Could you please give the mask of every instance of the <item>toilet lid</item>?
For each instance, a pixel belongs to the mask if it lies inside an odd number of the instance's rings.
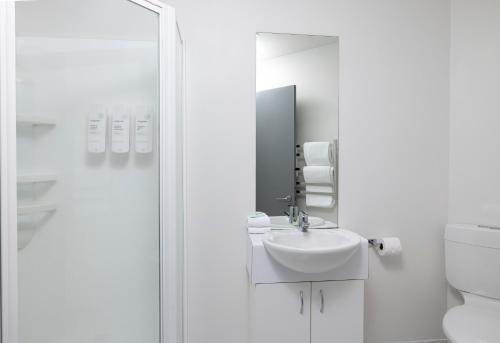
[[[446,314],[443,320],[443,330],[452,343],[496,343],[500,342],[500,306],[461,305],[450,309]]]

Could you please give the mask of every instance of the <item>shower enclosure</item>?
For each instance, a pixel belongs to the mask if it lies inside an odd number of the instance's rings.
[[[183,336],[183,226],[184,221],[183,162],[183,123],[184,101],[183,44],[176,22],[174,9],[157,0],[40,0],[36,1],[0,1],[0,72],[1,294],[1,343],[181,343]]]

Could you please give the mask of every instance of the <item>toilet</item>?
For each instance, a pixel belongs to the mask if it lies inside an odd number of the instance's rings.
[[[476,225],[450,224],[446,227],[445,236],[446,277],[450,285],[460,291],[464,299],[464,305],[457,306],[448,310],[443,320],[443,331],[451,343],[500,343],[500,229],[495,229],[480,227]]]

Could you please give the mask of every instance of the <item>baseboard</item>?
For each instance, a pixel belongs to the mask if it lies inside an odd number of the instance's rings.
[[[446,339],[433,339],[429,340],[419,340],[405,341],[387,342],[388,343],[446,343],[449,341]]]

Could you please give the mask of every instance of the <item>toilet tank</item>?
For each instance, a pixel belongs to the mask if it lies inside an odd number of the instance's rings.
[[[445,235],[445,244],[446,276],[449,283],[455,288],[462,291],[496,299],[500,299],[500,229],[483,228],[476,225],[454,224],[450,224],[446,226]]]

